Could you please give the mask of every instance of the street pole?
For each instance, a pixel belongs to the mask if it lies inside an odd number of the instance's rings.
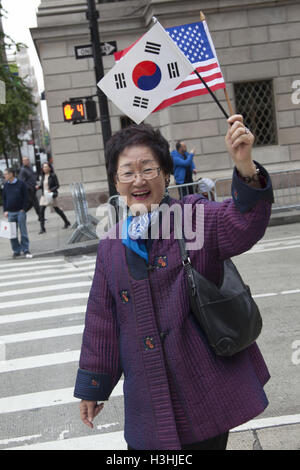
[[[95,0],[87,0],[88,7],[87,16],[89,23],[94,62],[94,66],[96,79],[96,83],[98,83],[104,75],[104,70],[103,66],[99,32],[98,25],[99,12],[97,10],[95,6]],[[107,141],[108,141],[112,134],[109,113],[107,97],[98,86],[96,86],[99,105],[100,113],[100,119],[102,131],[104,150],[106,169],[107,171],[108,163],[108,157],[105,150]],[[117,194],[114,184],[108,180],[109,188],[109,196]]]

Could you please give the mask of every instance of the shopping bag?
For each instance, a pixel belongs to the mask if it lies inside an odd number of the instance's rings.
[[[0,223],[0,237],[6,238],[10,239],[17,238],[17,233],[16,222],[9,222],[5,220],[1,220]]]
[[[46,192],[45,191],[44,196],[46,200],[47,205],[51,205],[53,202],[53,192]]]

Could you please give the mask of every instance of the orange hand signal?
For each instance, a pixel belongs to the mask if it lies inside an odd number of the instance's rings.
[[[72,116],[74,112],[74,109],[70,106],[72,105],[68,104],[64,107],[64,111],[65,117],[67,120],[71,120]]]

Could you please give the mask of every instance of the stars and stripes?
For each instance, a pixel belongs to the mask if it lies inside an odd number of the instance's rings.
[[[212,91],[226,87],[213,43],[205,20],[200,22],[183,25],[170,28],[165,28],[171,38],[200,74]],[[208,93],[208,91],[193,71],[171,94],[168,98],[161,103],[154,111],[160,110],[180,101],[200,95]],[[118,61],[130,50],[132,46],[114,54],[116,62]],[[176,73],[168,64],[170,78]]]
[[[167,32],[157,21],[148,32],[133,45],[127,52],[124,58],[116,63],[112,69],[102,78],[98,84],[99,88],[114,102],[117,107],[138,124],[144,120],[164,99],[168,97],[173,90],[194,70],[192,64],[179,49]]]

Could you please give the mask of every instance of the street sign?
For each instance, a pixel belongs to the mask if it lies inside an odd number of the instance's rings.
[[[76,59],[80,59],[89,58],[93,57],[92,44],[87,44],[89,45],[75,46],[75,53]],[[101,43],[101,52],[103,56],[111,55],[115,52],[117,51],[117,45],[116,41],[108,41],[104,43]]]
[[[82,100],[78,100],[76,101],[69,101],[65,102],[62,104],[63,110],[64,121],[69,122],[83,120],[85,119],[85,114],[84,110],[83,101]]]

